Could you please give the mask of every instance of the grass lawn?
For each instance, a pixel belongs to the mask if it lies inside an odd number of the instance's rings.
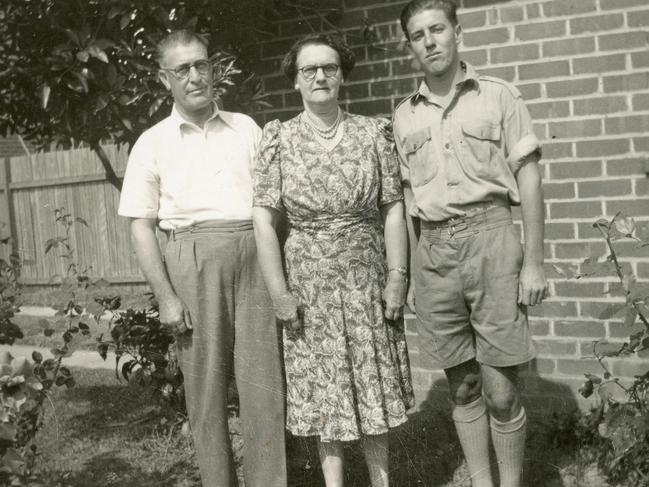
[[[180,427],[171,428],[160,426],[161,414],[150,412],[154,401],[141,389],[118,382],[111,371],[102,370],[74,369],[78,385],[72,389],[59,389],[54,392],[51,403],[47,408],[46,425],[39,434],[39,450],[41,454],[37,467],[50,487],[120,486],[125,487],[200,487],[190,439],[180,432]],[[408,423],[391,434],[391,478],[393,486],[416,487],[471,487],[449,415],[444,412],[414,413]],[[596,470],[574,447],[552,448],[552,430],[544,423],[534,421],[531,425],[527,450],[526,487],[605,487]],[[288,447],[290,486],[323,486],[315,445],[309,440],[289,438]],[[358,445],[351,445],[346,449],[347,473],[346,487],[364,487],[370,485]],[[235,453],[240,451],[239,421],[233,416],[231,423]]]
[[[111,370],[73,369],[77,384],[73,389],[58,388],[54,393],[46,414],[45,425],[39,434],[38,441],[40,456],[37,467],[50,487],[118,486],[123,487],[199,487],[198,474],[193,458],[193,452],[190,440],[176,429],[165,431],[160,425],[160,415],[148,413],[155,402],[139,388],[118,382]]]

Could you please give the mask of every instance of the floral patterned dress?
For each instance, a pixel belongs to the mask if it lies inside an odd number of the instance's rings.
[[[275,120],[265,126],[255,169],[254,205],[286,211],[289,223],[289,234],[284,246],[285,268],[289,290],[298,300],[305,327],[298,332],[284,331],[284,353],[287,387],[287,430],[298,436],[318,435],[322,441],[345,441],[358,439],[362,435],[381,434],[407,420],[406,411],[414,403],[403,321],[388,322],[383,318],[382,295],[386,274],[380,206],[402,198],[399,167],[385,121],[344,113],[342,141],[329,152],[323,147],[300,115],[284,123]]]

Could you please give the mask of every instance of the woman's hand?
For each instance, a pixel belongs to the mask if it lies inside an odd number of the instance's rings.
[[[273,303],[276,317],[280,324],[288,329],[295,331],[302,328],[302,319],[301,321],[297,299],[288,292],[273,298]]]
[[[383,299],[385,306],[385,318],[389,320],[395,320],[401,318],[403,314],[403,307],[405,302],[407,289],[407,280],[402,276],[396,273],[389,273],[386,285],[383,294]]]

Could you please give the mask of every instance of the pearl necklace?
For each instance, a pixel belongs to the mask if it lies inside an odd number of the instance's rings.
[[[305,119],[310,128],[313,130],[316,135],[324,139],[329,140],[333,139],[336,136],[341,123],[342,122],[343,114],[342,110],[338,107],[338,114],[335,121],[332,125],[325,129],[318,127],[312,119],[308,112],[302,112],[306,115]]]

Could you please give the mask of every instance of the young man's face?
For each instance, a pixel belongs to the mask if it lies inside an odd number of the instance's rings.
[[[419,12],[410,18],[407,24],[410,51],[421,66],[423,71],[426,76],[440,77],[457,68],[459,60],[458,46],[461,41],[461,28],[459,24],[454,27],[443,11],[438,9],[427,9]]]
[[[205,47],[198,42],[192,42],[188,44],[175,44],[166,50],[161,61],[162,68],[160,72],[160,78],[163,83],[171,92],[175,103],[178,109],[183,115],[191,117],[203,112],[211,107],[212,99],[212,74],[211,69],[202,74],[195,66],[191,67],[185,77],[180,77],[170,71],[184,65],[192,65],[198,61],[206,61],[208,57]]]

